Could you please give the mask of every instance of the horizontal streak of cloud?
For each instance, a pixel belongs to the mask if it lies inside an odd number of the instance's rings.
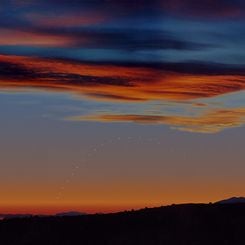
[[[21,26],[4,28],[0,26],[0,45],[13,46],[18,46],[25,45],[31,47],[38,46],[53,47],[76,48],[99,49],[112,49],[133,51],[148,50],[177,50],[181,51],[200,50],[204,50],[213,48],[216,46],[206,43],[202,43],[183,40],[174,36],[174,35],[168,32],[154,30],[145,30],[141,31],[134,29],[107,29],[99,28],[101,29],[88,28],[70,29],[65,28],[65,24],[60,23],[63,27],[30,26],[28,27]]]
[[[152,101],[161,101],[165,103],[190,103],[191,108],[201,107],[200,113],[191,116],[181,115],[165,115],[162,113],[152,115],[145,111],[142,115],[136,113],[125,114],[125,112],[118,114],[109,112],[104,114],[94,114],[87,116],[77,116],[70,118],[73,120],[89,120],[103,122],[128,122],[162,124],[170,125],[181,130],[197,132],[202,132],[213,133],[218,132],[226,128],[239,126],[244,123],[245,111],[243,107],[227,109],[220,108],[203,110],[204,104],[195,102],[195,99],[211,98],[233,92],[238,92],[245,89],[245,75],[242,68],[233,66],[230,70],[227,66],[215,64],[203,65],[193,64],[157,64],[149,66],[137,64],[110,64],[82,63],[70,60],[62,60],[46,59],[17,56],[12,56],[0,55],[0,88],[16,89],[21,88],[29,88],[44,89],[52,91],[62,91],[78,95],[86,96],[93,100],[114,102],[140,103]],[[189,65],[194,69],[187,69]]]
[[[139,115],[135,114],[127,115],[116,115],[100,114],[96,115],[76,116],[68,118],[69,120],[76,121],[87,121],[110,122],[130,122],[142,124],[162,124],[169,125],[173,128],[184,131],[200,133],[216,133],[228,128],[238,127],[243,125],[245,122],[245,108],[229,108],[231,109],[215,110],[211,110],[205,113],[198,116],[188,116],[152,115]]]
[[[103,64],[81,63],[73,61],[58,60],[11,56],[0,56],[1,67],[0,70],[0,86],[15,86],[20,87],[24,86],[62,89],[90,96],[97,99],[106,99],[113,100],[127,98],[127,100],[140,100],[144,101],[155,100],[187,100],[201,98],[212,97],[245,89],[245,75],[241,68],[228,69],[219,65],[211,66],[208,70],[208,65],[205,74],[205,66],[197,66],[197,72],[194,68],[194,64],[190,73],[187,68],[183,69],[182,64],[160,65],[157,67],[138,66]],[[198,69],[203,72],[198,74]]]

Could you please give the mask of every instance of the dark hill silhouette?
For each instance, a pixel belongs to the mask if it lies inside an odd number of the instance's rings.
[[[3,219],[7,219],[20,218],[31,217],[34,215],[30,214],[0,214],[0,220]]]
[[[173,205],[164,207],[144,209],[137,211],[124,212],[113,214],[104,214],[88,215],[73,217],[41,217],[19,218],[4,220],[0,222],[0,244],[3,245],[166,245],[245,245],[245,204],[185,204],[183,205]]]
[[[75,211],[71,211],[67,212],[57,213],[56,216],[68,216],[72,217],[73,216],[77,216],[86,215],[86,213],[79,212]]]
[[[245,197],[233,197],[228,199],[227,199],[216,202],[218,204],[231,204],[240,203],[244,203],[245,205]]]

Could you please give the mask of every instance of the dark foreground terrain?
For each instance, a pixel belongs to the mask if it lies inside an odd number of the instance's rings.
[[[174,205],[165,207],[113,214],[97,215],[90,215],[75,217],[39,217],[23,218],[4,220],[0,222],[0,244],[3,245],[166,245],[245,245],[245,204],[188,204],[184,205]]]

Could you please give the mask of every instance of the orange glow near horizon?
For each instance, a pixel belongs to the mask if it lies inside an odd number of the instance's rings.
[[[151,196],[147,196],[144,192],[137,193],[138,198],[140,196],[142,200],[131,200],[129,199],[137,194],[135,193],[126,193],[130,195],[123,196],[119,199],[109,199],[105,202],[96,200],[86,200],[87,196],[83,196],[84,200],[74,200],[55,202],[47,202],[42,203],[41,201],[32,199],[26,199],[22,198],[22,201],[17,200],[10,200],[0,205],[0,214],[41,214],[52,215],[58,213],[74,211],[91,214],[98,213],[111,213],[134,209],[136,210],[148,207],[148,208],[157,207],[175,204],[194,203],[206,203],[215,202],[229,197],[237,193],[238,197],[242,190],[227,185],[227,189],[218,194],[216,189],[211,190],[203,187],[198,186],[194,188],[188,184],[182,187],[178,186],[178,189],[172,187],[172,194],[169,189],[167,195],[163,197],[158,196],[158,198],[152,199]],[[198,194],[197,190],[199,187],[202,191],[206,192]],[[188,187],[188,196],[185,191],[186,187]],[[150,186],[147,188],[155,188],[155,186]],[[154,193],[160,190],[154,189]],[[46,196],[41,197],[46,199]],[[237,192],[234,192],[235,188]],[[215,184],[214,180],[213,184]]]
[[[159,180],[151,183],[132,180],[125,182],[123,178],[113,182],[113,186],[110,186],[109,182],[100,187],[99,191],[97,182],[90,185],[83,186],[70,183],[67,187],[63,197],[57,200],[54,197],[53,188],[50,183],[36,185],[31,186],[27,184],[19,184],[18,189],[13,186],[8,188],[8,192],[4,196],[4,200],[1,200],[0,210],[0,214],[12,213],[47,214],[53,214],[61,212],[76,211],[88,213],[107,213],[135,209],[139,209],[147,207],[156,207],[174,204],[189,203],[205,203],[214,202],[228,197],[231,195],[238,195],[242,192],[243,180],[241,180],[241,189],[234,184],[227,183],[224,178],[219,184],[223,187],[221,191],[217,185],[215,177],[210,177],[208,184],[204,184],[204,180],[196,179],[195,186],[190,178],[185,180],[181,178],[175,184],[172,179],[168,180],[171,186],[160,184]],[[150,179],[152,178],[151,173],[148,173]],[[78,193],[84,193],[79,196]]]

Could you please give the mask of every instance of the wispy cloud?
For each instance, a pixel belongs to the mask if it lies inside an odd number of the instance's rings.
[[[96,115],[76,116],[68,118],[69,120],[76,121],[86,121],[109,122],[130,122],[142,124],[161,124],[168,125],[172,128],[184,131],[200,133],[216,133],[224,130],[224,129],[242,126],[245,122],[245,107],[241,108],[235,108],[225,109],[211,110],[204,113],[198,116],[181,116],[159,115],[122,115],[118,115],[100,114]]]
[[[159,111],[152,114],[146,110],[141,114],[129,110],[123,111],[107,111],[103,115],[97,112],[82,116],[71,117],[70,120],[89,120],[101,122],[132,122],[150,124],[165,124],[180,130],[199,132],[213,133],[221,131],[226,128],[236,127],[244,124],[245,110],[243,106],[230,107],[229,109],[222,107],[211,107],[202,102],[198,103],[197,99],[210,99],[233,92],[238,92],[245,89],[245,78],[244,69],[239,66],[229,66],[218,64],[163,64],[148,65],[142,64],[121,64],[99,63],[87,63],[70,60],[44,59],[27,57],[2,55],[0,58],[0,88],[27,88],[46,89],[52,91],[62,91],[78,95],[86,96],[92,100],[105,101],[121,104],[125,103],[138,104],[157,101],[165,103],[180,104],[190,104],[189,109],[201,108],[191,116],[187,113],[181,113],[173,114]]]
[[[224,60],[228,63],[239,63],[243,64],[244,58],[238,49],[244,49],[242,41],[245,35],[243,29],[245,18],[245,4],[239,0],[232,1],[222,0],[213,1],[209,0],[198,1],[188,0],[163,0],[150,1],[146,0],[137,0],[133,1],[125,0],[114,1],[100,0],[87,1],[65,0],[59,0],[10,1],[2,0],[0,6],[0,53],[9,54],[35,55],[45,57],[79,58],[81,60],[127,61],[138,60],[152,62],[170,61],[181,62],[194,59],[199,61],[220,62]]]
[[[184,70],[182,64],[149,66],[141,64],[127,65],[84,63],[73,61],[33,58],[27,57],[5,56],[0,56],[0,61],[3,67],[0,71],[0,86],[18,86],[41,87],[49,89],[61,89],[93,97],[98,99],[121,100],[125,99],[134,101],[137,100],[141,101],[162,100],[174,100],[178,101],[212,97],[232,92],[243,90],[245,87],[245,79],[242,68],[236,67],[226,70],[226,66],[215,65],[210,64],[205,70],[205,66],[198,66],[194,69],[195,65],[192,66],[192,71],[188,72],[188,65]]]
[[[39,33],[34,31],[26,30],[28,31],[22,30],[14,30],[2,28],[0,27],[1,38],[0,39],[0,45],[13,46],[36,46],[57,47],[63,47],[72,45],[73,41],[71,38],[63,36],[64,37],[60,37],[54,34],[50,33]]]
[[[207,43],[196,42],[183,40],[180,38],[175,36],[171,33],[157,30],[145,30],[143,31],[135,29],[118,29],[120,30],[109,28],[106,29],[102,28],[86,28],[86,27],[77,29],[75,28],[67,28],[73,21],[78,24],[79,20],[74,15],[73,19],[68,18],[70,23],[64,23],[67,18],[54,17],[54,20],[48,19],[45,18],[45,22],[54,21],[60,24],[42,23],[42,25],[25,27],[21,26],[13,27],[0,27],[0,45],[13,46],[21,46],[23,45],[32,47],[36,46],[53,47],[75,48],[92,49],[112,49],[132,51],[149,50],[167,50],[190,51],[205,50],[214,48],[214,45]],[[82,22],[83,17],[80,17]]]

